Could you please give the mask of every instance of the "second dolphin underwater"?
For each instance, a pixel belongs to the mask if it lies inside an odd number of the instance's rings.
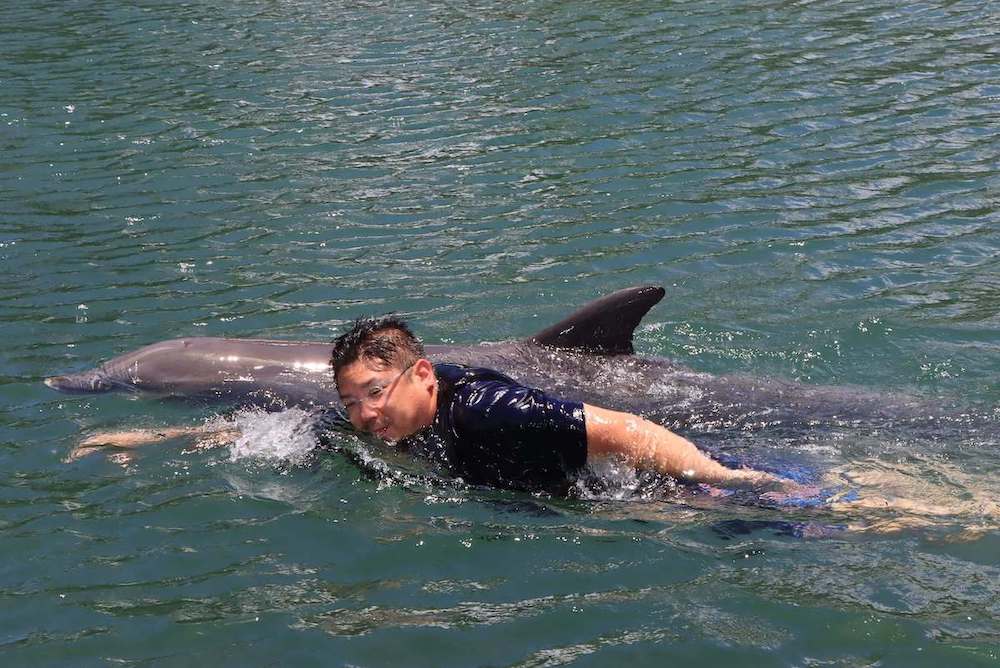
[[[634,355],[633,332],[647,312],[664,297],[665,290],[658,286],[638,286],[618,291],[588,303],[563,320],[521,341],[463,346],[427,345],[427,354],[433,362],[448,362],[496,369],[529,386],[601,406],[640,414],[669,428],[698,433],[769,430],[779,434],[827,428],[918,429],[926,433],[984,430],[996,434],[996,420],[992,415],[966,415],[920,399],[848,387],[815,386],[785,380],[737,375],[717,376],[698,372],[665,358]],[[44,382],[52,388],[67,393],[137,392],[231,403],[268,409],[340,405],[329,364],[330,343],[196,337],[162,341],[121,355],[83,373],[50,377]]]

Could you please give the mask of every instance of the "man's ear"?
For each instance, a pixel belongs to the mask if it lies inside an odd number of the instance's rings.
[[[424,357],[413,364],[413,374],[419,383],[425,385],[436,383],[436,377],[432,363]]]

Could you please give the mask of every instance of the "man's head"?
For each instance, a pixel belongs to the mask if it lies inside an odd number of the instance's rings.
[[[361,318],[355,321],[351,329],[335,340],[331,360],[339,393],[352,425],[359,430],[373,434],[385,440],[393,441],[410,435],[431,423],[436,409],[437,386],[432,364],[424,357],[423,346],[403,320],[392,316],[378,318]]]

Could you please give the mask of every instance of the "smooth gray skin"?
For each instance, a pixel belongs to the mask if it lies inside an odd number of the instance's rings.
[[[922,433],[939,429],[949,432],[987,429],[996,435],[996,419],[988,415],[969,417],[920,400],[848,387],[811,386],[787,381],[734,375],[721,377],[697,372],[664,358],[632,355],[632,333],[644,314],[663,297],[664,290],[653,285],[625,289],[589,303],[562,321],[524,341],[466,346],[427,346],[430,360],[491,368],[506,373],[523,384],[599,406],[639,414],[665,426],[690,432],[768,430],[776,434],[790,431],[863,426],[873,430],[918,426]],[[68,393],[96,393],[122,390],[257,406],[270,409],[292,406],[340,406],[329,362],[331,344],[323,343],[217,338],[188,338],[159,342],[122,355],[87,372],[45,379],[47,386]]]

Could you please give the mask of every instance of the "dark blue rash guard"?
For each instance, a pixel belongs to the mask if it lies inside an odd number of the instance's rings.
[[[399,447],[433,460],[469,484],[491,486],[510,489],[564,494],[587,461],[586,429],[582,402],[558,400],[537,389],[526,387],[497,371],[446,364],[436,364],[434,368],[438,381],[438,406],[433,422],[429,427],[401,441]]]

